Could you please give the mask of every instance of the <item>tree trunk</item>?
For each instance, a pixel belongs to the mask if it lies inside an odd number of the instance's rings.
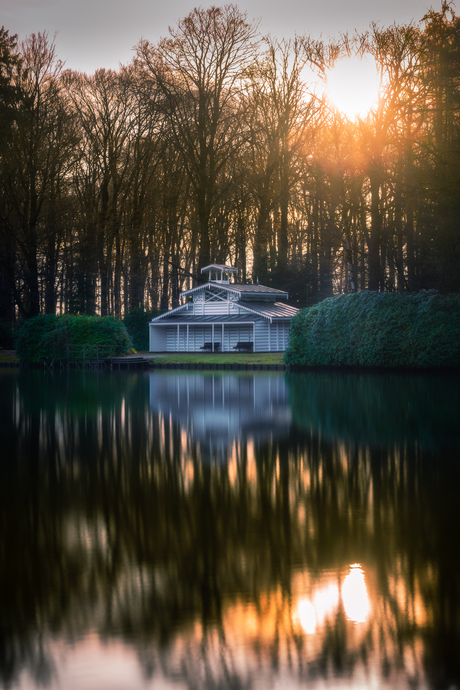
[[[381,288],[381,273],[380,252],[381,230],[380,195],[380,182],[377,174],[373,170],[370,176],[371,200],[371,228],[368,240],[368,289],[372,291],[379,291]]]

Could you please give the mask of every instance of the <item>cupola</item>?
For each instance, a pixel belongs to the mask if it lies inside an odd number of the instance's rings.
[[[208,274],[208,281],[211,282],[221,284],[229,284],[231,274],[238,274],[238,269],[230,266],[218,264],[212,264],[201,268],[201,274]]]

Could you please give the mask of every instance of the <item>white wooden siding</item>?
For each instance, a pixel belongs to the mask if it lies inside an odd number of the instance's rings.
[[[205,314],[206,315],[228,315],[239,314],[240,310],[238,306],[232,302],[228,301],[229,302],[206,302],[202,305],[201,303],[197,305],[198,309],[195,313],[201,315]]]
[[[174,352],[179,351],[200,351],[205,342],[221,343],[221,351],[233,352],[237,342],[253,342],[255,337],[255,350],[259,352],[264,351],[283,351],[287,348],[289,341],[289,323],[280,322],[270,323],[263,319],[255,321],[255,325],[249,324],[224,324],[224,338],[222,343],[222,323],[209,324],[203,325],[188,324],[150,327],[150,350]]]
[[[222,329],[220,324],[214,324],[214,340],[212,330],[213,332],[212,324],[204,326],[183,324],[179,326],[173,325],[166,327],[167,334],[166,349],[169,352],[182,351],[200,351],[205,342],[221,343],[222,337]]]
[[[255,322],[255,351],[269,351],[269,331],[270,323],[265,320],[260,320]]]
[[[253,326],[252,325],[245,325],[225,326],[224,333],[224,350],[232,351],[238,342],[252,342],[253,336]]]
[[[169,326],[171,327],[167,327],[167,345],[166,349],[168,352],[175,351],[176,342],[177,328],[178,327],[173,326]]]
[[[283,349],[282,345],[283,343],[282,326],[279,322],[271,323],[270,342],[270,351],[279,351]]]
[[[152,325],[149,328],[149,351],[156,352],[161,352],[167,349],[167,337],[166,331],[163,327],[159,327]]]
[[[271,324],[270,333],[270,351],[285,351],[288,345],[289,339],[289,324],[282,322],[275,322]]]

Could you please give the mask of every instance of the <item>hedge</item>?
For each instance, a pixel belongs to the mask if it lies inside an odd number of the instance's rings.
[[[23,322],[15,333],[15,342],[16,354],[21,362],[36,363],[42,361],[44,357],[65,357],[67,344],[94,345],[106,345],[114,347],[114,355],[124,355],[132,350],[132,343],[125,327],[121,322],[112,317],[104,317],[80,315],[64,315],[59,317],[52,315],[41,315]]]
[[[401,295],[393,293],[363,292],[341,295],[327,299],[311,308],[302,310],[291,320],[290,342],[284,358],[285,364],[297,366],[342,366],[427,368],[436,367],[460,367],[460,294],[443,296],[434,290],[425,291]]]

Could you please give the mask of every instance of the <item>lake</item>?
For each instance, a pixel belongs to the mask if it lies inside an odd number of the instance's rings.
[[[359,688],[460,688],[460,378],[458,374],[181,372],[52,372],[0,369],[1,458],[0,463],[0,687],[5,689],[126,690],[277,690]]]

